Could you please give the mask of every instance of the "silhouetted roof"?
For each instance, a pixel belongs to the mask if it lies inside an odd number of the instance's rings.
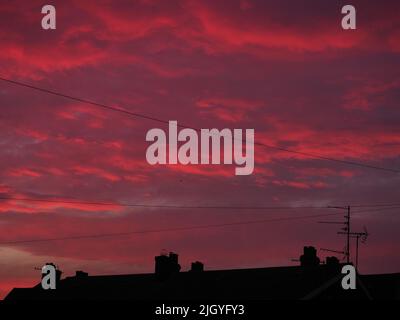
[[[374,293],[380,296],[386,292],[386,296],[394,297],[399,287],[400,274],[365,276],[360,276],[365,286],[357,286],[357,290],[343,290],[340,285],[341,281],[340,269],[335,270],[324,264],[313,268],[305,268],[300,266],[267,268],[221,270],[197,272],[178,272],[165,279],[159,279],[156,274],[112,275],[94,276],[83,275],[67,277],[59,282],[56,290],[43,290],[39,284],[33,288],[13,289],[6,298],[5,301],[22,300],[62,300],[66,299],[89,300],[103,299],[108,300],[175,300],[218,299],[230,299],[234,300],[243,299],[252,300],[275,299],[301,299],[307,297],[328,299],[339,298],[347,299],[354,298],[368,298],[367,289],[374,298]],[[383,286],[389,290],[382,289]]]

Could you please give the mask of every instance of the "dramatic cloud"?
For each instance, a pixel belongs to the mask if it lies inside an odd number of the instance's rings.
[[[400,3],[396,1],[352,1],[357,10],[357,30],[345,31],[340,27],[340,3],[335,1],[190,1],[68,1],[52,1],[57,9],[57,30],[41,30],[41,1],[17,1],[0,3],[0,76],[129,111],[198,128],[255,128],[255,170],[251,176],[234,176],[234,166],[149,165],[146,160],[146,132],[153,128],[168,129],[164,124],[51,95],[0,81],[0,242],[131,232],[154,231],[123,236],[60,241],[5,244],[0,245],[0,298],[12,287],[30,285],[40,278],[34,268],[52,260],[71,275],[77,268],[93,273],[152,272],[153,257],[163,249],[178,251],[185,269],[195,260],[203,260],[207,269],[283,265],[298,257],[304,244],[341,249],[344,245],[333,227],[315,224],[318,219],[278,220],[282,218],[332,213],[329,209],[268,211],[238,210],[166,209],[162,205],[203,206],[223,205],[232,206],[317,206],[380,203],[397,203],[399,174],[347,165],[283,151],[270,146],[390,168],[400,169],[400,23]],[[354,213],[354,229],[367,226],[371,234],[366,250],[361,250],[360,272],[399,272],[400,264],[396,249],[400,246],[399,219],[395,208],[389,210]],[[277,221],[250,224],[176,231],[163,230],[179,227],[269,219]],[[27,201],[23,198],[51,199],[55,202]],[[85,204],[81,201],[110,203],[106,205]],[[343,214],[324,218],[338,220]],[[125,206],[117,204],[140,204],[144,206]]]

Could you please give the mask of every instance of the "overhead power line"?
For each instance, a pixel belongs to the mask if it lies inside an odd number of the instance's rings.
[[[51,203],[84,205],[101,206],[112,206],[131,207],[150,208],[183,209],[210,209],[233,210],[281,210],[304,209],[337,209],[338,207],[329,205],[325,206],[303,206],[299,205],[285,206],[271,206],[261,205],[257,206],[235,205],[190,205],[168,204],[153,204],[129,203],[94,201],[79,200],[71,199],[62,199],[40,198],[6,196],[5,196],[0,196],[0,200],[35,202]],[[400,208],[400,204],[385,204],[382,203],[378,204],[370,204],[350,206],[356,208],[372,208],[365,210],[357,210],[356,213],[362,212],[377,211],[395,209]]]
[[[112,111],[121,113],[143,119],[154,121],[165,124],[169,124],[169,121],[151,116],[140,113],[128,111],[122,108],[115,107],[74,96],[32,85],[0,76],[0,80],[19,86],[32,89],[44,93],[65,98],[71,100],[87,104]],[[348,165],[361,167],[395,173],[400,173],[399,169],[388,168],[359,162],[329,157],[317,154],[299,151],[259,142],[255,142],[254,144],[279,151],[286,152],[312,158],[324,160]],[[183,128],[187,128],[199,131],[199,128],[178,124],[178,127]]]
[[[90,205],[97,206],[115,206],[130,207],[153,208],[160,208],[183,209],[212,209],[233,210],[231,209],[240,210],[274,210],[307,209],[328,209],[328,206],[246,206],[212,205],[164,205],[148,204],[128,203],[88,201],[72,200],[51,199],[39,198],[17,197],[11,197],[7,196],[5,197],[0,197],[0,200],[24,201],[31,202],[57,203],[64,204]]]
[[[71,236],[52,238],[34,239],[16,240],[6,241],[0,242],[0,245],[8,245],[29,243],[42,242],[55,241],[72,240],[76,240],[94,238],[114,237],[130,235],[137,234],[145,234],[166,232],[179,231],[184,231],[200,229],[204,229],[225,227],[243,225],[257,224],[261,223],[272,222],[286,221],[308,219],[331,216],[339,215],[343,213],[333,213],[329,214],[307,215],[295,217],[287,217],[271,219],[255,220],[244,221],[227,223],[213,224],[203,225],[196,225],[183,227],[165,228],[161,229],[141,230],[127,232],[113,233],[107,233],[87,235],[83,235]]]
[[[352,205],[353,208],[364,208],[377,207],[375,208],[383,207],[387,207],[400,206],[400,203],[381,203],[377,204],[368,204],[356,205]]]
[[[373,212],[377,212],[388,211],[396,209],[399,210],[400,208],[400,206],[395,206],[391,207],[383,207],[375,208],[377,207],[370,209],[365,209],[354,211],[354,213],[358,213]]]

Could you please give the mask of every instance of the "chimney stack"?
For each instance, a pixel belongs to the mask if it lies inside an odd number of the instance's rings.
[[[316,267],[320,264],[320,260],[317,256],[317,252],[315,248],[311,246],[307,247],[306,245],[304,248],[304,253],[300,257],[301,266],[304,267]]]
[[[204,270],[204,264],[202,262],[196,261],[191,264],[191,270],[189,271],[194,272],[203,272]]]
[[[161,279],[165,279],[169,277],[173,274],[175,274],[179,272],[181,268],[181,267],[178,262],[178,254],[171,252],[170,251],[169,255],[163,254],[160,255],[155,257],[155,275]]]

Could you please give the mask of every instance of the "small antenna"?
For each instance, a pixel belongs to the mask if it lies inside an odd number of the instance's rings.
[[[364,225],[363,230],[364,228],[364,233],[361,237],[361,242],[365,244],[367,239],[369,235],[369,234],[366,227]]]
[[[320,248],[321,251],[324,251],[336,253],[345,254],[345,252],[343,251],[335,250],[324,248]]]
[[[356,268],[358,271],[358,265],[359,247],[359,241],[361,238],[361,241],[364,245],[369,235],[365,226],[363,227],[364,231],[365,232],[350,232],[350,237],[356,239]],[[338,232],[338,234],[344,234],[344,232]]]
[[[321,248],[322,251],[326,251],[343,254],[345,256],[347,263],[350,263],[350,239],[355,237],[356,241],[356,269],[358,269],[359,242],[360,238],[362,243],[365,243],[369,235],[369,233],[364,225],[364,232],[352,232],[350,227],[351,217],[351,206],[340,207],[332,206],[328,206],[328,208],[346,210],[345,221],[339,222],[341,221],[321,221],[317,223],[331,224],[335,224],[344,225],[344,227],[340,228],[341,231],[336,233],[342,235],[346,235],[346,247],[344,251],[340,251],[328,249]]]

